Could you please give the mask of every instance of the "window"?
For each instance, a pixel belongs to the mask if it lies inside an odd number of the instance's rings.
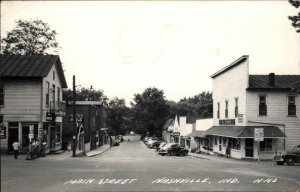
[[[55,101],[55,85],[52,85],[52,101]]]
[[[56,124],[56,136],[55,140],[56,142],[60,142],[62,140],[60,139],[61,131],[60,133],[61,124]]]
[[[235,98],[235,117],[237,117],[239,113],[238,112],[238,98]]]
[[[219,151],[222,151],[222,137],[219,137]]]
[[[214,142],[215,140],[214,144],[217,145],[218,144],[217,141],[218,138],[216,136],[215,138]]]
[[[296,116],[296,107],[295,100],[295,96],[288,96],[288,116]]]
[[[0,106],[3,106],[4,104],[4,84],[0,79]]]
[[[55,80],[55,71],[53,71],[53,80]]]
[[[259,115],[267,115],[267,109],[266,100],[266,96],[259,96]]]
[[[220,103],[217,103],[217,117],[219,120],[220,116]]]
[[[46,90],[47,88],[46,93],[46,106],[49,106],[49,92],[50,86],[49,82],[46,82]]]
[[[264,141],[261,141],[260,144],[260,150],[263,151],[272,151],[272,139],[264,139]]]
[[[225,137],[223,137],[223,147],[226,147],[227,143],[227,138]]]
[[[231,146],[232,149],[240,150],[240,139],[232,138],[230,138],[228,142],[229,146]]]
[[[228,101],[225,101],[225,118],[228,118]]]
[[[59,86],[57,89],[57,101],[60,102],[60,93],[61,95],[60,91],[61,93]]]

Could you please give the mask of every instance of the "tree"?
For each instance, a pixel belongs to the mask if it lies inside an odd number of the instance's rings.
[[[28,21],[20,19],[16,21],[16,27],[12,30],[8,32],[6,37],[1,40],[1,54],[13,54],[30,55],[34,55],[36,54],[41,55],[45,55],[51,52],[57,52],[58,44],[56,40],[56,35],[57,35],[56,31],[49,28],[48,24],[39,19],[32,20]]]
[[[125,104],[125,100],[117,97],[109,101],[108,106],[108,111],[107,122],[110,129],[110,133],[113,135],[117,135],[124,134],[128,131],[130,120],[130,110]]]
[[[142,94],[135,94],[133,103],[131,102],[133,117],[133,124],[136,132],[140,133],[144,133],[149,132],[150,134],[154,134],[158,136],[162,135],[162,127],[168,117],[169,111],[169,107],[166,103],[163,91],[156,88],[146,88]]]
[[[292,25],[296,30],[297,34],[298,33],[300,32],[300,13],[299,11],[298,15],[292,16],[288,16],[288,19],[292,21]],[[298,8],[300,7],[300,0],[289,0],[290,4],[295,7]]]
[[[106,95],[104,95],[104,91],[102,90],[94,90],[92,86],[90,88],[86,88],[82,87],[80,90],[76,90],[76,100],[79,101],[101,101],[105,104],[107,104],[108,99]],[[68,89],[63,92],[63,99],[67,101],[72,101],[73,99],[73,91],[70,89]]]

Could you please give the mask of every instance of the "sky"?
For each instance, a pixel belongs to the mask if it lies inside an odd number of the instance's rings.
[[[133,99],[134,94],[141,93],[148,87],[155,87],[164,91],[165,99],[177,101],[185,97],[191,97],[205,91],[212,91],[212,81],[210,75],[230,64],[243,55],[249,55],[249,70],[251,74],[268,74],[272,72],[276,74],[300,74],[300,33],[297,34],[286,17],[290,15],[296,15],[299,10],[290,5],[287,1],[211,1],[128,1],[124,2],[112,1],[1,1],[1,36],[6,37],[6,33],[14,28],[16,20],[21,19],[29,20],[38,18],[49,24],[50,28],[55,30],[58,34],[56,38],[61,48],[58,53],[64,66],[68,87],[72,89],[72,76],[75,75],[78,88],[91,86],[95,89],[101,89],[111,99],[115,97],[124,98],[127,104]]]

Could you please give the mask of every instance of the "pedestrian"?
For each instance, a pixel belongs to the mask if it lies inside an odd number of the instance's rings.
[[[27,154],[26,160],[33,160],[34,158],[33,153],[34,147],[31,141],[29,145],[29,150]]]
[[[16,160],[18,158],[20,145],[18,142],[18,140],[16,140],[12,145],[12,146],[14,149],[14,154]]]

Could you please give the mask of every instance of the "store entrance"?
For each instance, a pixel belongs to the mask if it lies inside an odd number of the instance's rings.
[[[247,138],[249,139],[245,139],[245,157],[253,157],[253,139]]]
[[[20,142],[19,141],[18,139],[18,135],[19,131],[18,133],[18,128],[12,128],[8,129],[8,152],[12,152],[13,150],[12,144],[16,141]]]

